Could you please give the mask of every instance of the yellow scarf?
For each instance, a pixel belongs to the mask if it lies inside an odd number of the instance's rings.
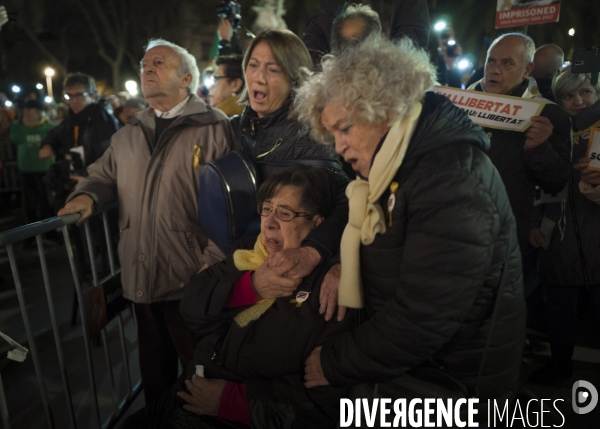
[[[380,150],[376,155],[369,173],[368,181],[358,179],[351,182],[345,191],[349,201],[349,219],[343,234],[341,242],[341,274],[338,301],[339,305],[354,308],[362,308],[364,303],[360,270],[360,244],[368,245],[372,243],[377,233],[384,234],[386,229],[384,213],[378,202],[382,194],[389,186],[402,163],[422,109],[422,104],[418,101],[405,117],[393,124]]]
[[[241,115],[246,105],[237,104],[239,100],[237,95],[233,95],[220,103],[216,107],[225,113],[229,117],[236,115]]]
[[[234,252],[233,257],[236,268],[241,271],[256,271],[263,263],[268,254],[266,249],[261,240],[260,234],[256,242],[253,250],[245,250],[241,249]],[[263,299],[240,313],[233,320],[241,327],[245,327],[251,322],[258,319],[261,315],[265,313],[275,301],[275,299]]]

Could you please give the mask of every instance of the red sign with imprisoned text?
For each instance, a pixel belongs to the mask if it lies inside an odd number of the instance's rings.
[[[493,128],[523,132],[531,125],[530,117],[539,115],[545,105],[541,100],[493,94],[476,91],[462,90],[455,88],[440,86],[436,86],[433,91],[449,98],[452,103],[467,113],[472,121],[482,127]]]
[[[497,0],[497,5],[495,25],[496,29],[539,24],[558,22],[560,13],[560,0]]]

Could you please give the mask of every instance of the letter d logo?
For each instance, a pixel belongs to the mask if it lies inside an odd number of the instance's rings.
[[[572,390],[572,403],[574,412],[578,414],[586,414],[591,412],[596,406],[598,402],[598,393],[593,384],[583,380],[579,380],[574,383]],[[585,406],[580,406],[589,401],[589,403]]]

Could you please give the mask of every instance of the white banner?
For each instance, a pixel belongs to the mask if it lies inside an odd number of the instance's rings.
[[[523,132],[531,125],[530,117],[534,116],[538,116],[545,106],[544,102],[540,100],[486,93],[477,91],[472,91],[442,86],[436,86],[433,91],[443,95],[450,99],[450,101],[467,113],[473,122],[483,127],[493,128]]]

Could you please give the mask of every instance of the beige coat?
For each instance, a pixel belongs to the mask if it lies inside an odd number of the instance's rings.
[[[229,152],[234,147],[234,138],[228,119],[222,112],[209,108],[198,96],[192,95],[183,112],[162,134],[151,154],[148,142],[154,142],[155,120],[154,110],[150,108],[138,113],[132,121],[112,137],[111,145],[100,159],[88,168],[89,175],[69,198],[85,193],[94,198],[96,210],[117,199],[119,203],[119,227],[121,231],[119,249],[124,297],[137,303],[146,303],[182,299],[183,287],[204,263],[211,264],[225,258],[217,246],[206,238],[197,223],[198,215],[197,203],[200,171],[205,164]]]

